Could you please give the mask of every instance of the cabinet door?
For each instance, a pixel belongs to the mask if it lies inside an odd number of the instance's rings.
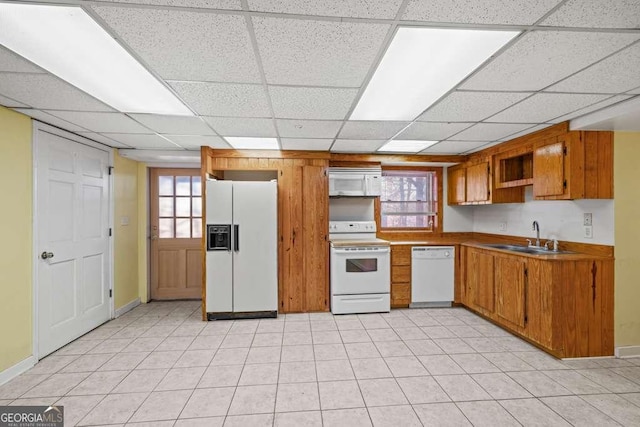
[[[449,205],[454,205],[464,203],[466,200],[466,169],[462,167],[450,168],[448,171],[447,183],[448,187],[448,201]]]
[[[327,237],[329,213],[328,208],[328,179],[325,173],[326,167],[306,165],[302,169],[303,219],[302,217],[303,231],[302,235],[304,256],[303,274],[306,300],[306,311],[328,311],[329,289],[328,275],[329,251]]]
[[[494,310],[494,256],[489,253],[471,249],[468,251],[469,257],[467,272],[467,277],[470,294],[468,297],[476,308],[480,308],[492,313]]]
[[[476,165],[468,167],[466,170],[466,198],[468,202],[480,202],[489,200],[489,162],[483,162]]]
[[[534,149],[533,166],[533,187],[534,197],[556,196],[560,196],[564,194],[566,186],[565,179],[565,142],[555,137],[541,143]]]
[[[518,327],[523,328],[526,322],[525,315],[525,292],[526,280],[525,275],[526,263],[522,257],[496,255],[494,259],[495,275],[495,288],[496,296],[495,313],[502,319]]]

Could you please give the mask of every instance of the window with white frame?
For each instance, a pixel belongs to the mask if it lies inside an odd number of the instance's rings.
[[[402,229],[411,228],[433,230],[438,229],[438,190],[438,173],[434,170],[383,170],[382,189],[380,200],[380,218],[381,228],[398,228]]]

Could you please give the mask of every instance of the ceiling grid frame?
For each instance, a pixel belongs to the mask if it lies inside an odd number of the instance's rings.
[[[340,138],[340,135],[356,105],[385,53],[398,27],[452,28],[507,30],[517,30],[522,32],[420,114],[391,138],[396,138],[416,122],[418,118],[445,99],[453,92],[501,92],[510,93],[523,91],[513,91],[458,89],[463,83],[484,68],[525,35],[533,31],[616,33],[622,34],[627,33],[640,35],[640,28],[554,27],[541,24],[571,0],[559,1],[556,5],[531,25],[475,24],[403,20],[401,18],[410,0],[403,0],[394,19],[342,16],[330,16],[307,14],[296,14],[250,10],[249,0],[241,0],[241,9],[218,9],[152,4],[125,3],[91,0],[87,1],[75,0],[22,0],[21,3],[80,6],[84,10],[151,74],[174,94],[190,110],[195,113],[190,104],[186,102],[169,83],[175,81],[184,81],[163,79],[121,38],[94,12],[92,6],[165,10],[204,13],[242,15],[244,19],[258,65],[261,83],[251,83],[261,86],[267,99],[271,117],[263,117],[271,120],[280,148],[282,148],[282,137],[292,140],[297,138],[281,136],[268,86],[347,89],[346,87],[333,85],[327,86],[276,84],[268,84],[251,17],[266,17],[334,22],[374,23],[391,25],[378,53],[357,93],[347,114],[341,121],[340,127],[333,138],[332,146],[340,139],[355,139],[351,137]],[[573,94],[577,92],[552,92],[547,90],[551,87],[576,75],[640,42],[640,38],[619,49],[544,87],[488,117],[481,120],[439,142],[447,141],[478,123],[505,124],[513,125],[515,123],[487,122],[490,118],[496,116],[538,94]],[[583,110],[585,115],[625,101],[618,99],[625,94],[630,98],[638,94],[640,85],[633,89],[618,93],[595,93],[579,92],[586,95],[609,95],[589,105],[583,106],[541,123],[522,122],[522,124],[532,124],[531,129],[545,125],[551,125],[556,119],[573,115]],[[149,130],[149,134],[154,134],[185,150],[190,150],[170,140],[170,135],[157,132],[125,113],[120,113]],[[201,114],[194,114],[214,135],[224,141],[224,137]],[[37,109],[27,104],[33,111],[41,111],[45,114],[57,111],[80,111],[78,110],[47,110]],[[286,120],[307,120],[332,122],[337,120],[329,119],[281,119]],[[230,116],[210,116],[241,119],[245,116],[234,115]],[[327,140],[321,137],[298,138],[296,139],[315,140]],[[22,101],[0,94],[4,97],[21,104],[26,104]],[[19,74],[44,74],[35,72],[13,72]],[[230,82],[212,81],[217,84],[234,84]],[[437,143],[421,153],[427,154]],[[584,111],[597,105],[602,105],[590,111]],[[486,145],[490,145],[500,141],[492,141]],[[370,141],[379,139],[371,137]],[[607,104],[610,100],[615,102]]]

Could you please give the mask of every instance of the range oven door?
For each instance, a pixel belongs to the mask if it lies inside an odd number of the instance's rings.
[[[331,294],[336,295],[350,295],[367,294],[390,293],[390,252],[389,247],[377,247],[332,247],[331,252],[330,266]]]

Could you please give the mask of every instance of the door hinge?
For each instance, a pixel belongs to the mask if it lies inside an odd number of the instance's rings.
[[[567,187],[567,180],[564,180],[563,183],[563,188],[566,189]]]
[[[109,236],[112,236],[112,228],[109,228],[108,233]]]
[[[114,168],[113,166],[108,166],[108,175],[112,175],[112,172]]]
[[[113,293],[112,289],[109,289],[109,297],[112,298],[113,294]]]
[[[528,277],[528,269],[526,268],[525,267],[524,272],[525,277]]]
[[[566,157],[567,153],[567,147],[565,147],[567,146],[563,147],[563,155],[565,155]]]
[[[487,169],[487,173],[490,174],[491,170],[490,171],[490,167],[488,164]]]

